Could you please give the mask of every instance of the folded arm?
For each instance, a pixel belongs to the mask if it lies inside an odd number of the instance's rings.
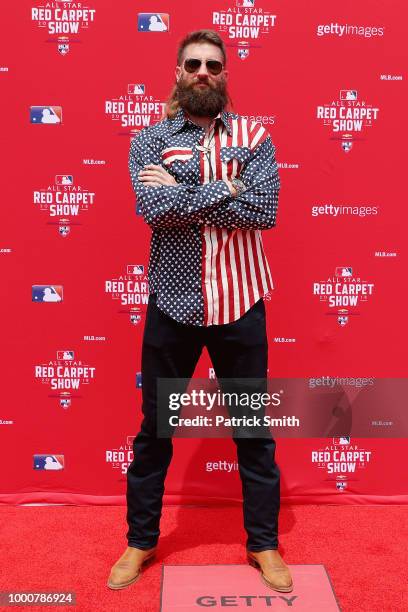
[[[226,229],[268,229],[275,226],[276,220],[280,182],[277,164],[275,158],[275,148],[268,134],[263,142],[255,148],[249,160],[244,165],[238,178],[244,182],[246,190],[236,197],[231,197],[214,209],[206,211],[201,217],[204,223]]]
[[[221,180],[197,186],[191,186],[183,184],[155,185],[153,180],[150,184],[144,184],[139,176],[146,166],[151,165],[162,166],[160,151],[156,148],[153,140],[143,131],[132,140],[129,155],[129,168],[132,185],[146,222],[153,228],[166,228],[176,226],[185,226],[202,223],[204,212],[211,210],[225,201],[230,195],[230,191],[226,183]]]

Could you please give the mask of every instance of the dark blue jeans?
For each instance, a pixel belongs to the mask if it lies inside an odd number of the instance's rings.
[[[127,471],[127,520],[129,528],[127,533],[128,545],[145,550],[156,546],[160,532],[159,525],[162,509],[165,477],[173,454],[172,438],[157,438],[157,378],[191,378],[204,346],[207,347],[217,378],[267,378],[267,354],[268,350],[264,303],[261,299],[237,321],[228,324],[205,327],[190,326],[179,323],[161,311],[156,305],[155,295],[150,294],[147,311],[142,350],[142,409],[144,417],[140,430],[133,443],[134,458]],[[242,482],[244,526],[247,533],[247,549],[253,551],[276,549],[278,545],[278,518],[280,503],[280,472],[275,460],[275,440],[271,436],[262,438],[232,437],[236,445],[240,477]]]

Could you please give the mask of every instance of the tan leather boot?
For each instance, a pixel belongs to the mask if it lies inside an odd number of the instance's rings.
[[[269,550],[260,552],[247,551],[248,562],[254,567],[261,570],[261,579],[267,586],[276,591],[287,593],[293,591],[293,581],[288,567],[285,563],[277,550]]]
[[[110,589],[122,589],[137,581],[141,575],[141,567],[155,558],[157,548],[155,548],[144,550],[132,547],[128,547],[124,553],[113,566],[108,580],[107,585]]]

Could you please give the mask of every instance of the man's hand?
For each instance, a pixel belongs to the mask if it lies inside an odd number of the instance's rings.
[[[162,166],[150,164],[143,167],[145,168],[138,173],[138,179],[146,186],[158,187],[162,185],[167,186],[174,186],[178,184],[173,176],[168,173]]]

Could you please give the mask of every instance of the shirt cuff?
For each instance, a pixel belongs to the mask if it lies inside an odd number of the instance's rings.
[[[210,205],[212,204],[221,203],[232,195],[226,183],[222,180],[218,180],[216,181],[204,184],[202,193],[203,197]]]

